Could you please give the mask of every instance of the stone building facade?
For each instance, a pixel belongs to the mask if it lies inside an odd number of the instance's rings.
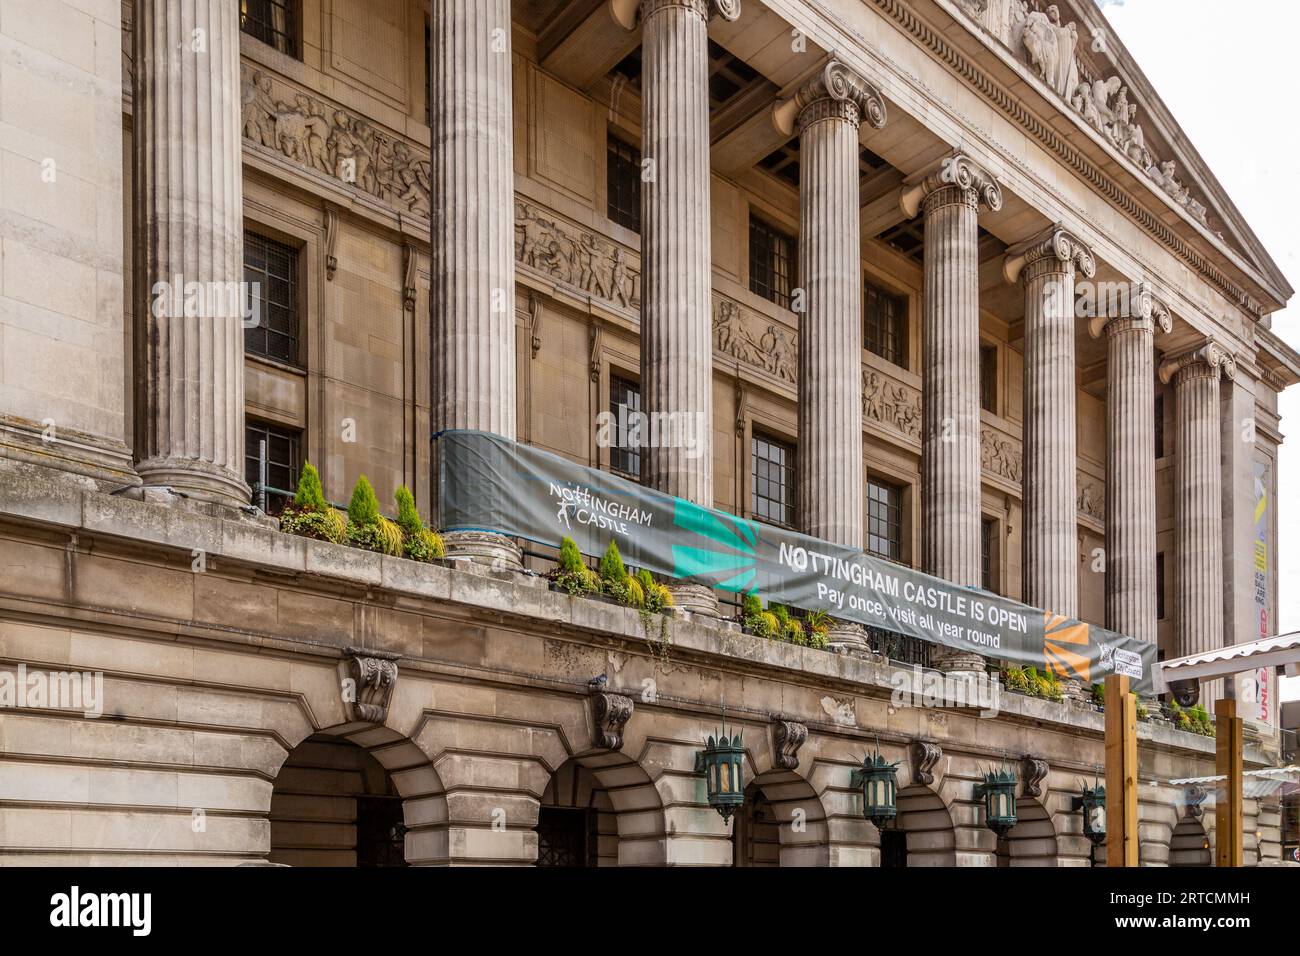
[[[1074,800],[1102,762],[1102,717],[1076,688],[1063,703],[1004,693],[994,718],[970,709],[898,706],[895,675],[913,658],[948,672],[984,671],[990,661],[840,627],[832,654],[743,634],[711,590],[676,586],[677,614],[654,636],[635,611],[546,588],[547,555],[496,535],[452,534],[447,565],[428,565],[280,533],[267,511],[292,481],[309,460],[337,502],[364,472],[385,502],[404,484],[434,521],[439,429],[482,428],[723,511],[760,518],[1155,643],[1169,657],[1256,638],[1276,622],[1277,394],[1300,377],[1300,358],[1269,327],[1293,291],[1092,3],[1024,0],[401,0],[8,0],[0,35],[0,674],[102,674],[102,716],[29,696],[0,707],[0,857],[7,863],[1087,865],[1094,856]],[[1141,854],[1145,865],[1204,864],[1215,834],[1202,791],[1174,782],[1213,773],[1213,741],[1157,719],[1140,724]],[[618,406],[701,417],[707,454],[606,446],[597,420]],[[746,742],[747,806],[730,825],[709,807],[694,758],[724,713]],[[875,746],[899,765],[899,822],[883,831],[864,819],[851,774]],[[987,828],[976,786],[997,765],[1016,771],[1019,823],[1001,838]],[[1266,793],[1247,801],[1246,861],[1280,858],[1279,806]],[[1255,768],[1278,762],[1276,686],[1263,674],[1246,755]],[[256,283],[256,323],[246,321],[242,282]]]

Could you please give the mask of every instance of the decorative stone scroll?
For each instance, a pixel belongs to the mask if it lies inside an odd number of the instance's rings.
[[[1023,457],[1019,442],[1012,438],[990,429],[983,428],[980,435],[981,453],[981,464],[983,470],[1017,485],[1021,484],[1023,475]]]
[[[912,776],[914,782],[929,786],[933,785],[935,781],[934,769],[943,756],[941,748],[938,744],[928,742],[914,741],[910,746],[909,750],[913,771]]]
[[[792,385],[797,382],[798,354],[797,341],[793,332],[770,321],[760,333],[754,329],[762,326],[763,317],[749,312],[732,300],[715,297],[713,317],[713,336],[715,350],[760,369],[777,378]]]
[[[634,703],[630,698],[622,695],[593,690],[592,694],[594,723],[596,728],[595,745],[600,748],[610,750],[617,750],[622,747],[624,730],[634,711]]]
[[[241,64],[242,135],[246,140],[276,153],[305,168],[336,179],[370,195],[401,212],[427,218],[430,214],[431,163],[419,146],[384,131],[363,118],[284,83],[263,70]]]
[[[349,672],[352,683],[345,694],[345,699],[354,720],[383,724],[387,716],[389,703],[398,675],[397,662],[399,655],[375,650],[350,647],[346,649],[349,660]]]
[[[1236,372],[1235,358],[1223,346],[1213,341],[1208,341],[1200,347],[1166,358],[1159,368],[1159,379],[1164,384],[1168,384],[1179,372],[1211,374],[1221,374],[1229,380],[1234,380]]]
[[[774,746],[774,766],[792,771],[799,766],[798,751],[807,739],[808,731],[807,725],[773,716]]]
[[[839,116],[857,126],[864,118],[872,128],[880,129],[885,125],[887,113],[884,99],[879,90],[856,72],[841,62],[831,59],[814,79],[804,85],[790,98],[775,104],[772,115],[774,124],[783,135],[790,136],[810,123],[828,116]]]
[[[862,393],[864,423],[872,422],[892,428],[908,438],[918,438],[920,433],[922,409],[920,392],[900,383],[891,381],[887,376],[869,367],[864,367],[862,375]]]
[[[1061,22],[1061,8],[1056,4],[1043,5],[1041,0],[955,0],[960,8],[973,20],[1007,46],[1034,71],[1043,82],[1134,165],[1199,222],[1208,226],[1207,210],[1176,177],[1175,162],[1159,160],[1149,148],[1143,128],[1137,119],[1138,106],[1129,102],[1129,88],[1119,74],[1105,79],[1094,76],[1085,59],[1081,59],[1078,24]]]
[[[515,198],[516,221],[515,252],[517,261],[567,285],[626,309],[640,310],[639,272],[633,269],[625,249],[594,234],[554,218],[533,203]]]

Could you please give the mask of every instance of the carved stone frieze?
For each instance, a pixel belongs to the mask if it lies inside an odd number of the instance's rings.
[[[278,154],[299,165],[363,191],[399,211],[427,218],[430,214],[431,162],[415,144],[383,130],[361,117],[287,84],[265,71],[243,63],[241,67],[242,135],[246,140]]]
[[[928,742],[914,741],[909,748],[909,755],[911,760],[913,781],[928,786],[933,785],[935,781],[934,769],[942,757],[942,750],[938,744]]]
[[[1017,485],[1021,484],[1023,472],[1023,458],[1020,443],[1015,439],[988,428],[983,428],[980,435],[981,455],[981,464],[983,470]]]
[[[795,333],[745,309],[733,300],[715,297],[713,319],[714,346],[716,351],[762,370],[792,385],[797,382],[798,353]]]
[[[593,717],[596,731],[595,740],[596,747],[616,751],[622,747],[624,730],[634,711],[634,703],[629,697],[601,691],[592,691]]]
[[[798,751],[807,738],[808,730],[806,725],[778,717],[773,717],[774,745],[774,766],[792,771],[799,766]]]
[[[892,381],[885,375],[867,366],[862,371],[862,395],[864,424],[872,422],[892,428],[910,438],[919,438],[922,409],[920,392],[903,384]]]
[[[558,281],[626,309],[639,310],[639,272],[632,268],[627,253],[622,247],[571,224],[560,221],[539,206],[516,197],[516,230],[515,243],[516,259],[520,264],[533,268]]]
[[[1080,515],[1099,523],[1104,523],[1104,492],[1102,484],[1083,472],[1078,472],[1077,479],[1077,510]]]
[[[398,675],[398,655],[371,649],[361,649],[349,647],[346,651],[351,684],[346,687],[344,698],[354,720],[383,724],[387,716],[388,708]]]

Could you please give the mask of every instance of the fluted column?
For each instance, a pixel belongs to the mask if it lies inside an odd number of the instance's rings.
[[[168,486],[193,498],[235,505],[249,502],[249,488],[242,478],[244,457],[242,148],[240,135],[239,30],[237,5],[189,0],[138,0],[135,10],[134,61],[137,73],[134,104],[135,194],[138,251],[137,292],[144,330],[140,354],[144,382],[139,473],[146,486]]]
[[[1106,526],[1106,626],[1119,633],[1154,643],[1157,638],[1155,459],[1154,442],[1154,335],[1157,328],[1168,334],[1172,326],[1169,310],[1145,288],[1126,315],[1096,317],[1091,324],[1093,335],[1106,335],[1108,352]]]
[[[642,298],[640,362],[643,411],[671,424],[667,437],[642,450],[643,481],[651,488],[709,507],[713,506],[711,265],[708,64],[708,19],[713,12],[733,21],[739,14],[739,0],[641,0],[642,48],[643,156],[653,170],[642,188]],[[679,607],[701,613],[717,613],[712,590],[696,585],[672,585]]]
[[[440,0],[432,5],[430,32],[432,189],[431,270],[434,429],[481,429],[512,439],[516,438],[515,307],[511,9],[510,0]],[[477,532],[460,532],[447,535],[448,554],[498,566],[519,567],[519,551],[507,537]]]
[[[996,211],[1001,208],[1001,189],[993,178],[967,157],[957,152],[929,174],[906,186],[901,197],[902,211],[910,218],[924,211],[922,504],[923,570],[962,586],[980,585],[981,473],[980,444],[978,259],[977,213],[981,203]],[[982,657],[962,652],[942,652],[936,656],[937,666],[950,671],[983,671]]]
[[[1235,377],[1235,361],[1215,342],[1167,360],[1159,369],[1162,381],[1174,380],[1176,413],[1175,441],[1176,611],[1176,656],[1214,651],[1224,645],[1223,584],[1222,473],[1221,469],[1220,376]],[[1209,703],[1221,695],[1221,680],[1202,685],[1202,700]]]
[[[800,135],[800,190],[799,279],[804,293],[799,325],[798,411],[800,450],[797,458],[799,523],[805,533],[853,548],[862,548],[864,484],[862,444],[861,308],[859,190],[859,125],[862,118],[877,129],[885,124],[885,108],[880,93],[838,61],[829,62],[818,77],[773,111],[777,128],[788,134],[791,112]],[[832,642],[865,646],[862,628],[839,628],[832,632]]]
[[[1076,467],[1076,390],[1074,281],[1076,270],[1089,279],[1095,274],[1095,262],[1088,247],[1058,223],[1035,237],[1008,250],[1004,266],[1006,280],[1021,283],[1024,291],[1024,562],[1025,602],[1074,619],[1078,614],[1078,569]]]

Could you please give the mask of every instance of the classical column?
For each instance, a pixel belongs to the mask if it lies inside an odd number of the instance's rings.
[[[1157,325],[1164,334],[1173,328],[1168,308],[1144,288],[1123,315],[1094,317],[1089,326],[1094,336],[1106,335],[1108,351],[1106,524],[1106,626],[1116,632],[1154,643],[1157,638],[1155,459],[1154,440],[1154,405],[1155,379],[1153,339]]]
[[[1216,650],[1224,645],[1222,489],[1220,403],[1220,376],[1235,377],[1235,361],[1217,343],[1210,342],[1192,351],[1167,359],[1159,369],[1162,382],[1174,381],[1176,410],[1175,483],[1176,568],[1176,657]],[[1202,684],[1202,700],[1208,706],[1221,695],[1222,680]]]
[[[433,4],[430,30],[432,192],[431,197],[431,272],[434,429],[477,429],[516,439],[516,386],[511,11],[510,0],[441,0]],[[521,556],[513,541],[498,534],[458,532],[447,535],[448,554],[500,567],[519,568]]]
[[[797,126],[800,138],[800,191],[799,280],[804,295],[799,324],[798,414],[799,418],[798,503],[800,527],[805,533],[853,548],[862,548],[864,483],[862,447],[861,302],[861,264],[859,206],[859,123],[863,118],[877,129],[885,124],[885,105],[878,91],[842,64],[833,60],[809,83],[773,111],[777,128],[788,135]],[[840,627],[832,632],[832,643],[865,646],[862,628]]]
[[[136,72],[134,127],[138,310],[143,322],[138,372],[143,376],[141,462],[137,469],[146,486],[167,486],[194,498],[232,505],[247,504],[250,491],[242,476],[244,459],[242,147],[240,133],[239,27],[237,5],[189,0],[138,0],[135,10],[134,57]]]
[[[981,471],[980,444],[978,257],[977,214],[981,203],[995,211],[1001,208],[1001,191],[994,178],[960,152],[944,159],[939,167],[907,184],[899,200],[904,214],[909,218],[924,210],[922,503],[923,570],[963,586],[980,585]],[[984,671],[983,658],[976,654],[946,651],[936,655],[936,665],[948,671]]]
[[[1095,275],[1095,263],[1088,247],[1058,223],[1034,238],[1008,249],[1003,271],[1008,282],[1020,281],[1024,291],[1024,577],[1025,603],[1075,619],[1078,615],[1078,542],[1076,478],[1075,270],[1088,279]]]
[[[739,17],[739,0],[641,0],[642,47],[643,157],[651,165],[642,190],[642,296],[640,361],[643,412],[673,425],[642,452],[643,479],[648,487],[712,508],[712,358],[708,51],[708,19],[714,11],[730,21]],[[699,613],[717,614],[713,591],[702,585],[671,585],[678,607]],[[612,10],[627,25],[636,4],[615,3]]]

